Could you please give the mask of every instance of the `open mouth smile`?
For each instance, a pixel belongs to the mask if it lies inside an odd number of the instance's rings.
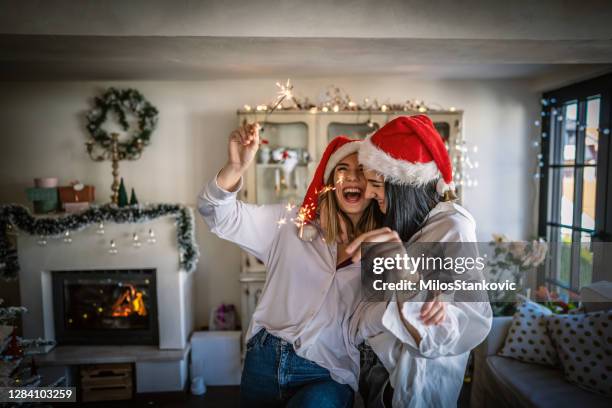
[[[362,189],[355,187],[344,187],[342,190],[342,195],[345,201],[349,203],[357,203],[361,200],[363,196],[363,192]]]

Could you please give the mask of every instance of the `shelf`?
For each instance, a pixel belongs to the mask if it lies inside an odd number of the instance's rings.
[[[256,166],[259,168],[277,168],[282,169],[283,165],[282,163],[256,163]],[[295,166],[298,167],[308,167],[308,164],[304,163],[299,163]]]
[[[319,110],[312,112],[310,110],[290,109],[277,110],[271,113],[268,111],[257,111],[253,110],[247,111],[243,109],[240,109],[236,112],[241,115],[267,115],[269,117],[285,115],[307,114],[315,116],[320,115],[337,115],[348,114],[373,115],[406,115],[425,114],[429,115],[442,114],[452,114],[463,113],[463,110],[459,109],[452,110],[450,109],[431,109],[425,112],[421,112],[417,110],[388,110],[384,112],[379,110],[370,110],[366,109],[358,110],[341,110],[337,112],[330,110],[326,112]]]
[[[240,276],[239,280],[241,283],[256,282],[265,282],[266,276],[266,272],[267,271],[264,270],[260,271],[256,271],[258,272],[250,271],[243,271]]]
[[[58,346],[47,354],[37,356],[36,361],[39,366],[70,365],[91,364],[152,362],[157,361],[171,361],[184,360],[188,355],[190,348],[190,342],[184,349],[160,350],[158,346],[134,345],[95,345],[97,346],[85,345],[80,346],[72,345]]]

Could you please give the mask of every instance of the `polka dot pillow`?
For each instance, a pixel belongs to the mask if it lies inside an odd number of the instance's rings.
[[[527,300],[519,304],[503,346],[497,355],[513,358],[526,363],[534,363],[551,366],[556,366],[558,363],[557,353],[548,333],[545,317],[553,314],[549,309],[536,303]]]
[[[607,395],[612,397],[612,310],[582,314],[568,315],[555,315],[547,317],[547,321],[550,333],[557,350],[567,380],[585,389]]]

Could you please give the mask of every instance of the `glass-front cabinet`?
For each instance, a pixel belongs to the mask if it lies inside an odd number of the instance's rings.
[[[300,200],[304,197],[308,184],[308,165],[311,160],[309,145],[308,125],[303,122],[280,123],[276,122],[263,122],[262,127],[262,142],[256,159],[254,179],[254,200],[259,204],[271,204],[283,201],[295,201]]]
[[[385,125],[389,120],[402,115],[413,115],[419,112],[340,112],[278,111],[273,113],[238,111],[238,124],[259,122],[262,127],[261,136],[261,144],[255,162],[249,169],[245,178],[245,187],[241,193],[244,201],[260,204],[269,204],[287,202],[300,205],[318,162],[329,141],[339,135],[363,139]],[[241,284],[241,320],[244,335],[265,283],[266,271],[262,262],[249,254],[243,253],[240,278]],[[459,152],[455,149],[462,142],[461,127],[462,112],[439,111],[428,113],[447,144],[451,157]],[[461,164],[458,159],[453,165],[458,168]]]

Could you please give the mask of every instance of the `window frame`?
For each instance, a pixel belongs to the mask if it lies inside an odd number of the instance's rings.
[[[543,165],[541,169],[538,220],[538,236],[547,239],[547,227],[568,228],[572,231],[572,242],[583,233],[591,234],[591,242],[612,242],[612,178],[610,174],[612,159],[611,154],[610,133],[599,132],[597,160],[595,165],[584,164],[584,144],[586,129],[581,132],[579,124],[586,116],[586,107],[589,99],[596,95],[600,96],[599,129],[610,129],[612,121],[612,73],[543,93],[542,100],[548,102],[542,104],[540,145]],[[554,144],[553,154],[558,152],[562,142],[560,137],[566,129],[551,135],[551,110],[565,109],[566,104],[577,101],[577,120],[575,140],[576,150],[573,164],[563,164],[562,160],[555,162],[551,152],[551,140]],[[556,185],[559,180],[549,180],[550,169],[569,167],[574,169],[573,202],[573,215],[571,225],[565,225],[560,222],[551,222],[549,203],[549,196],[554,194],[555,207],[559,206],[562,194]],[[593,231],[582,227],[582,216],[583,174],[586,167],[595,167],[597,176],[595,197],[595,223]],[[580,247],[573,246],[569,285],[547,275],[547,268],[542,268],[538,278],[538,285],[549,284],[577,292],[580,284]],[[605,279],[605,264],[612,265],[612,255],[605,254],[606,251],[594,251],[592,282]],[[558,267],[553,262],[552,269]]]

